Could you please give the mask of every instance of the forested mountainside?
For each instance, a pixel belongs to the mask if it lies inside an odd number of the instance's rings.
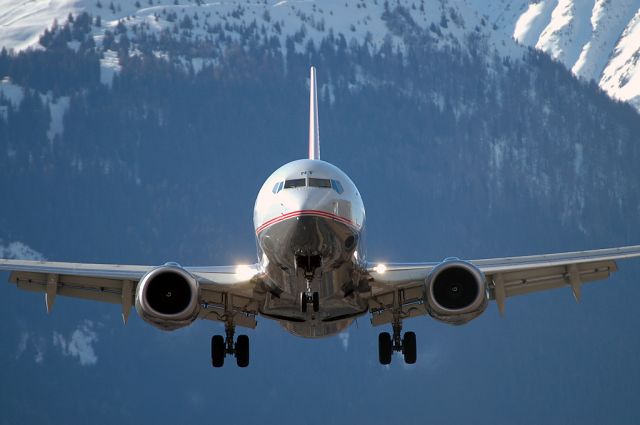
[[[319,43],[308,41],[302,50],[289,36],[283,46],[255,25],[246,27],[239,39],[225,39],[225,28],[219,27],[216,39],[193,42],[166,34],[142,36],[123,24],[107,32],[99,49],[90,35],[97,18],[83,13],[44,33],[39,41],[45,49],[0,53],[0,75],[4,75],[0,146],[3,181],[13,205],[28,205],[36,200],[40,208],[4,208],[0,222],[6,239],[29,239],[37,246],[54,246],[58,255],[89,237],[107,249],[104,254],[118,255],[120,244],[137,247],[146,259],[176,256],[203,262],[251,244],[250,216],[252,195],[274,167],[304,154],[309,64],[318,66],[323,155],[352,174],[372,211],[407,204],[398,214],[421,210],[422,230],[440,240],[462,238],[501,217],[502,227],[517,229],[525,212],[535,210],[591,239],[609,233],[611,221],[621,224],[628,213],[638,210],[637,139],[639,120],[631,107],[610,100],[592,84],[578,81],[558,63],[531,49],[520,61],[492,53],[485,36],[471,30],[459,46],[438,44],[439,27],[420,28],[404,7],[388,8],[383,19],[393,35],[405,43],[401,49],[388,38],[378,47],[330,34]],[[100,82],[100,64],[107,50],[116,52],[120,69],[109,86]],[[43,210],[59,227],[68,228],[68,238],[53,243],[50,232],[37,230]],[[212,56],[197,71],[184,56]],[[378,212],[372,212],[373,226],[380,225]],[[130,224],[144,216],[143,224]],[[158,57],[160,47],[167,55]]]

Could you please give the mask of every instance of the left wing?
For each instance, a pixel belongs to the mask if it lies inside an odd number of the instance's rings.
[[[74,263],[0,259],[0,271],[11,271],[9,281],[16,284],[18,288],[29,291],[44,292],[47,310],[51,311],[57,295],[117,304],[122,304],[122,319],[126,322],[130,311],[135,302],[136,287],[141,278],[156,267],[155,266]],[[237,325],[254,328],[256,324],[255,317],[258,310],[258,301],[255,297],[254,290],[257,284],[263,280],[257,264],[247,266],[195,267],[183,268],[197,279],[200,289],[200,301],[202,308],[198,318],[223,321],[225,314],[232,311]]]
[[[608,278],[612,272],[617,271],[616,260],[640,257],[640,245],[616,248],[542,255],[475,260],[469,261],[483,273],[486,279],[490,299],[495,300],[503,314],[506,299],[513,296],[570,286],[577,301],[580,297],[582,284]],[[374,265],[369,263],[367,269],[372,289],[370,308],[373,325],[389,323],[393,320],[393,311],[405,318],[427,314],[424,301],[423,286],[428,274],[440,263],[430,263]]]

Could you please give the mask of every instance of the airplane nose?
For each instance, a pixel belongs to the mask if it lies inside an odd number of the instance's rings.
[[[283,201],[285,213],[290,212],[306,210],[317,209],[317,203],[310,199],[306,194],[306,189],[296,189]]]

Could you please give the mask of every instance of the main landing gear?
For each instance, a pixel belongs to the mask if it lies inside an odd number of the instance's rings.
[[[223,366],[225,358],[227,354],[235,356],[238,367],[246,368],[249,364],[249,337],[246,335],[239,335],[234,345],[234,336],[235,328],[234,324],[229,322],[225,324],[226,338],[220,335],[213,335],[211,342],[211,352],[212,366],[217,368]]]
[[[384,365],[390,364],[391,362],[393,351],[402,352],[406,364],[415,364],[417,357],[416,336],[414,332],[405,332],[404,337],[401,337],[402,331],[402,324],[401,320],[397,319],[393,323],[393,337],[387,332],[383,332],[379,334],[378,343],[379,362]]]

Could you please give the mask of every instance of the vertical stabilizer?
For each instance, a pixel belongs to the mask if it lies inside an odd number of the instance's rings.
[[[316,160],[320,160],[320,152],[319,129],[318,119],[317,98],[316,69],[312,66],[310,70],[310,93],[309,138],[309,159]]]

